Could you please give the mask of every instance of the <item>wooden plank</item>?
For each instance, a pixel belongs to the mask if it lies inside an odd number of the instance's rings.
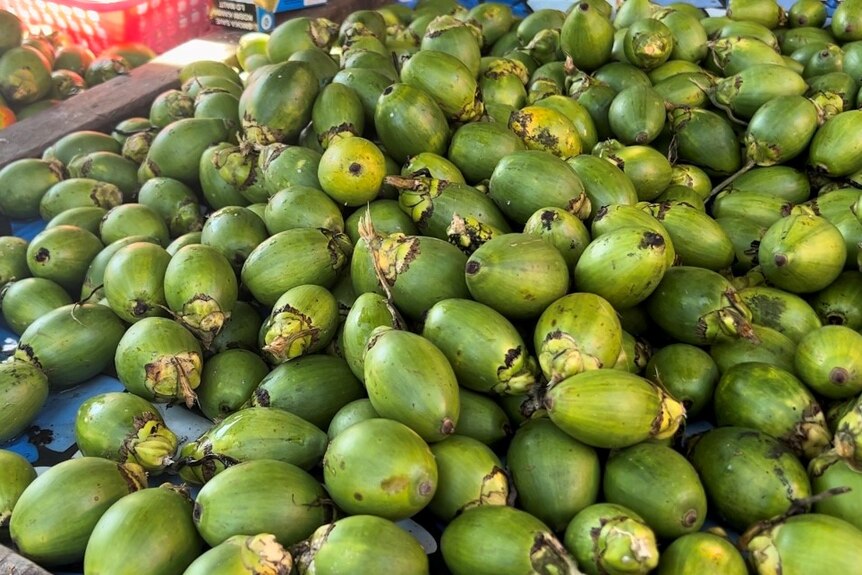
[[[49,572],[28,560],[18,555],[10,549],[0,544],[0,575],[51,575]]]

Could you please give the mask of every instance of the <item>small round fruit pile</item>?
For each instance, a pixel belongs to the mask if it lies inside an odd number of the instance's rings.
[[[48,108],[85,90],[119,75],[127,74],[129,70],[155,57],[155,53],[149,48],[140,44],[115,45],[96,56],[89,48],[72,42],[68,35],[58,31],[48,35],[28,35],[21,20],[13,13],[0,9],[0,129]]]

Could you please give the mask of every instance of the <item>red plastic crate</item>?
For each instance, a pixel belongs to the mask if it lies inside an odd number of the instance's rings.
[[[0,7],[16,14],[25,24],[31,33],[44,33],[54,31],[65,31],[78,43],[86,45],[97,54],[111,45],[126,42],[141,42],[160,53],[207,32],[211,26],[208,19],[209,0],[0,0]]]

